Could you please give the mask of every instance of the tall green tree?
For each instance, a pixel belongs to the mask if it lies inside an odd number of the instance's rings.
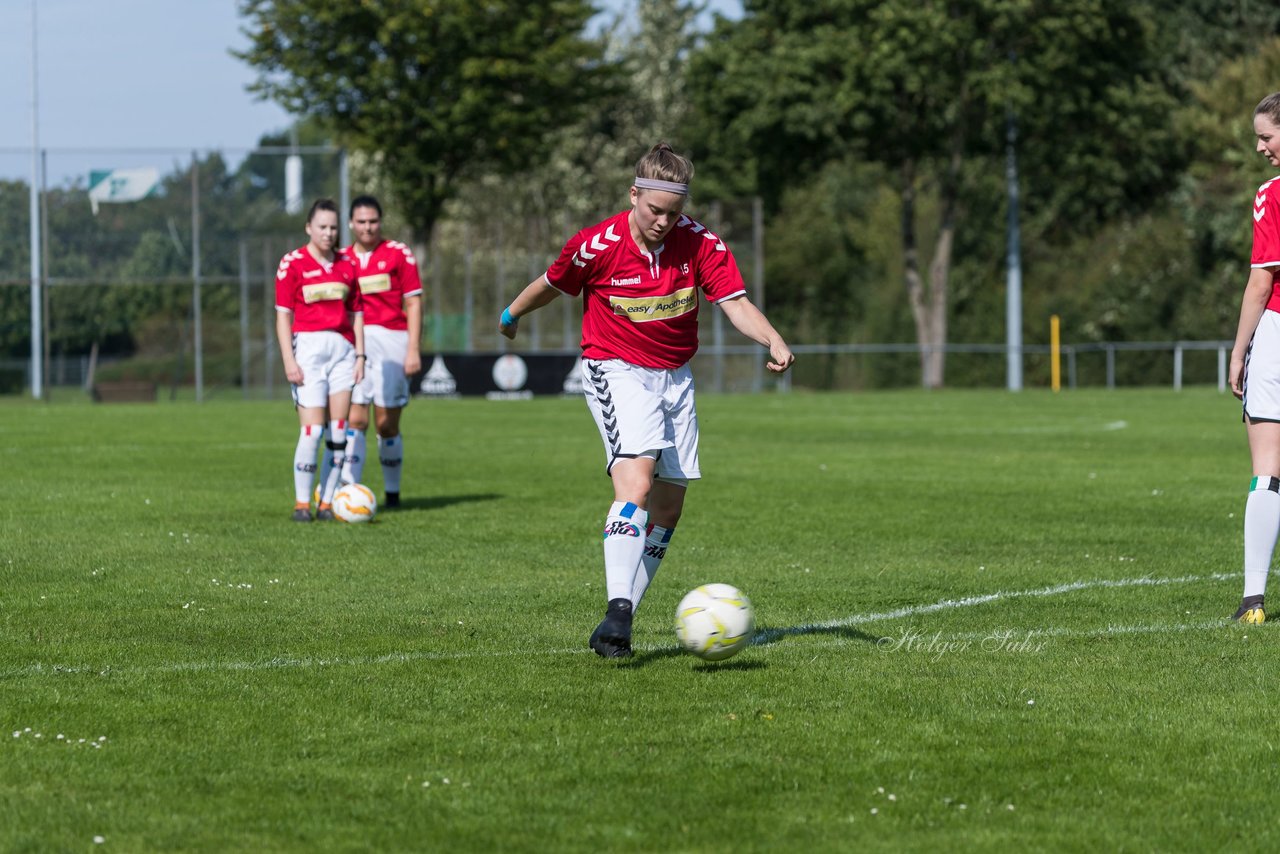
[[[238,55],[261,72],[252,90],[283,105],[288,111],[321,119],[351,146],[378,155],[380,167],[394,185],[398,202],[423,237],[428,237],[461,178],[487,171],[509,173],[544,159],[547,130],[574,122],[614,86],[613,67],[604,62],[600,46],[582,34],[595,9],[585,0],[383,0],[379,2],[316,3],[311,0],[242,0],[240,8],[252,46]]]
[[[690,87],[708,149],[737,159],[741,177],[775,205],[785,187],[808,178],[830,161],[846,158],[882,164],[900,195],[902,271],[921,351],[922,381],[929,388],[943,385],[949,302],[949,280],[957,229],[968,216],[982,219],[984,227],[1000,227],[1003,211],[966,211],[962,194],[967,166],[978,161],[1000,169],[1006,115],[1013,109],[1023,121],[1025,164],[1034,202],[1072,222],[1099,221],[1110,213],[1154,196],[1166,167],[1178,157],[1172,141],[1172,100],[1163,84],[1154,30],[1143,5],[1099,3],[1094,0],[975,0],[966,4],[939,0],[847,0],[818,4],[794,0],[747,0],[741,21],[722,21],[706,49],[692,60]],[[921,253],[920,195],[936,200],[938,210],[930,254]]]

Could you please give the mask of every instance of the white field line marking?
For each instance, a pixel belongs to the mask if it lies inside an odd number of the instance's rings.
[[[202,661],[131,667],[36,664],[0,671],[0,679],[78,674],[118,675],[164,673],[228,672],[351,666],[363,667],[426,661],[445,661],[539,655],[549,656],[585,654],[589,650],[584,647],[539,650],[454,652],[428,651],[352,657],[281,656],[249,661]],[[931,604],[907,606],[889,611],[855,615],[830,621],[793,627],[768,629],[756,633],[752,640],[753,645],[767,644],[787,636],[824,632],[834,629],[903,618],[974,606],[1007,599],[1053,596],[1086,589],[1149,586],[1230,580],[1240,574],[1219,574],[1165,578],[1142,577],[1129,579],[1080,581],[1042,588],[1018,591],[1004,591],[959,599],[946,599]],[[1185,631],[1223,627],[1224,619],[1201,623],[1148,626],[1110,626],[1100,629],[1076,629],[1058,628],[1022,630],[1040,635],[1063,636],[1085,636]],[[675,649],[675,645],[637,647],[647,652]],[[990,636],[989,632],[947,636],[958,638],[984,638]]]
[[[1174,633],[1220,629],[1230,625],[1224,617],[1192,623],[1109,625],[1092,628],[1045,627],[1041,628],[1014,627],[1004,627],[984,632],[935,633],[943,641],[970,641],[1003,640],[1012,643],[1058,637],[1094,637]],[[922,644],[927,643],[935,635],[926,633],[917,636]],[[891,635],[881,640],[896,641],[897,637]],[[842,638],[842,643],[851,642]]]
[[[1217,581],[1229,580],[1240,575],[1219,573],[1205,576],[1185,576],[1170,578],[1139,577],[1126,579],[1082,581],[1023,591],[1003,591],[954,600],[948,599],[925,605],[912,605],[889,611],[855,615],[830,621],[793,627],[766,629],[757,633],[753,639],[754,644],[768,643],[785,636],[813,633],[877,622],[892,620],[983,604],[1006,599],[1055,596],[1065,593],[1094,588],[1116,588],[1194,583],[1208,580]]]

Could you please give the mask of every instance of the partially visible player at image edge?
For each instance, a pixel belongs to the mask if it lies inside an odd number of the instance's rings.
[[[1274,177],[1260,186],[1253,204],[1254,225],[1251,269],[1242,300],[1238,329],[1230,358],[1229,380],[1232,391],[1242,402],[1253,472],[1244,515],[1244,589],[1242,601],[1233,619],[1247,624],[1265,622],[1264,597],[1267,578],[1280,527],[1280,280],[1276,279],[1280,264],[1280,185]],[[1280,91],[1264,98],[1255,109],[1253,119],[1257,150],[1274,167],[1280,167]]]
[[[315,518],[328,521],[334,519],[331,503],[340,479],[350,481],[349,470],[345,472],[346,423],[353,386],[363,378],[364,343],[359,294],[355,286],[355,268],[335,246],[338,238],[338,210],[333,200],[320,199],[311,206],[305,228],[310,242],[282,257],[276,277],[276,332],[286,378],[292,385],[292,394],[301,427],[294,460],[295,506],[292,519],[299,522],[312,522],[310,507],[317,452],[325,433],[326,407],[329,414],[329,447],[337,463],[328,479],[322,485]]]
[[[401,416],[410,399],[409,378],[421,368],[420,348],[423,292],[416,260],[410,247],[401,242],[382,239],[382,207],[374,196],[362,195],[350,202],[350,227],[356,243],[342,250],[355,266],[363,311],[366,359],[364,379],[354,388],[347,430],[347,454],[352,482],[362,483],[370,405],[376,406],[375,424],[378,454],[383,474],[386,508],[399,507],[404,451],[400,426]],[[322,472],[332,466],[332,460],[326,456]]]
[[[597,654],[610,658],[631,656],[632,618],[668,549],[681,514],[688,482],[700,478],[694,384],[688,363],[697,350],[698,291],[723,310],[735,328],[770,351],[769,370],[785,372],[795,359],[783,338],[749,300],[734,256],[718,236],[684,214],[693,164],[661,142],[638,161],[630,194],[631,207],[575,234],[547,272],[530,283],[501,314],[499,331],[514,340],[520,318],[564,294],[584,300],[581,369],[586,400],[606,449],[606,471],[612,479],[614,498],[604,522],[603,537],[607,605],[605,615],[588,642]]]

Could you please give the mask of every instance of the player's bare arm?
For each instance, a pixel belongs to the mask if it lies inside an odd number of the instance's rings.
[[[352,324],[355,348],[357,355],[354,373],[354,381],[358,384],[363,378],[367,362],[365,346],[363,313],[356,312],[349,316]]]
[[[421,369],[421,356],[422,300],[420,293],[404,298],[404,309],[407,321],[408,343],[404,363],[405,375],[412,375]]]
[[[786,372],[796,359],[782,337],[774,328],[762,312],[743,295],[722,301],[718,304],[735,328],[744,335],[769,349],[771,361],[767,363],[768,369],[777,373]]]
[[[498,330],[504,337],[514,340],[518,327],[519,318],[552,302],[559,296],[560,292],[551,287],[547,282],[545,276],[539,276],[524,289],[504,311]]]
[[[276,317],[276,332],[283,363],[285,375],[289,382],[296,385],[301,385],[304,381],[304,376],[295,358],[292,343],[292,314],[277,310]]]

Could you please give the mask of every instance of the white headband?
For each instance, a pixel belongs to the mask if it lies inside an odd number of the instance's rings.
[[[654,179],[650,179],[637,177],[634,181],[634,186],[639,189],[649,189],[662,191],[680,195],[688,195],[688,184]]]

